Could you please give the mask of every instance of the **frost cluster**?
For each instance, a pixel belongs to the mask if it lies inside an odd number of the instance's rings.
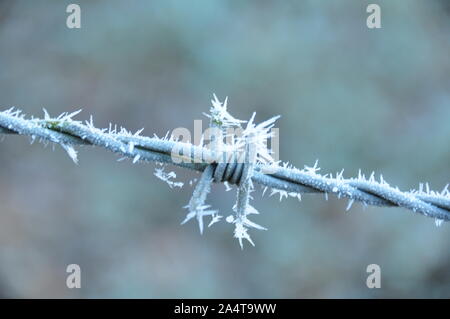
[[[258,165],[277,165],[273,159],[271,150],[267,146],[267,140],[272,137],[272,129],[278,116],[258,124],[254,124],[255,112],[249,121],[238,120],[230,114],[227,109],[228,98],[221,103],[215,94],[209,114],[205,114],[211,121],[211,127],[220,129],[223,134],[214,144],[212,150],[224,156],[228,161],[231,157],[227,154],[231,154],[247,166],[246,176],[242,176],[237,191],[237,199],[233,209],[233,214],[226,218],[227,222],[234,225],[234,237],[238,239],[239,243],[242,249],[244,239],[255,245],[248,232],[250,228],[261,230],[267,229],[251,221],[248,216],[259,212],[249,204],[250,195],[254,188],[251,178],[254,168]],[[206,196],[209,192],[213,181],[214,168],[210,164],[205,170],[197,184],[190,202],[186,207],[189,211],[183,223],[195,218],[199,225],[200,232],[203,233],[203,217],[212,216],[208,227],[220,221],[222,217],[217,211],[209,209],[210,205],[205,205]],[[225,186],[227,191],[231,189],[230,185],[225,181]]]

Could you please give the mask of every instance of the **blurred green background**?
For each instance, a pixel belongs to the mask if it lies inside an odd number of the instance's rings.
[[[96,126],[107,127],[110,121],[134,130],[145,127],[144,135],[163,134],[177,127],[193,128],[193,121],[209,109],[212,93],[229,98],[229,111],[238,118],[248,119],[255,110],[258,122],[280,113],[280,158],[297,166],[313,165],[317,158],[324,174],[345,169],[344,177],[356,176],[357,171],[382,173],[387,181],[405,190],[416,188],[420,182],[429,182],[432,189],[441,190],[450,180],[450,7],[448,1],[209,1],[39,1],[0,1],[0,105],[3,110],[15,106],[30,115],[41,116],[43,106],[53,115],[84,108],[78,119],[87,119],[93,113]],[[195,222],[180,227],[193,187],[173,190],[153,176],[154,165],[115,161],[117,157],[103,150],[81,147],[77,167],[59,147],[30,145],[28,138],[9,136],[0,145],[0,297],[89,297],[198,297],[271,298],[450,297],[450,227],[445,223],[438,229],[433,220],[396,208],[364,208],[357,204],[346,214],[346,201],[316,195],[304,196],[302,201],[256,195],[253,204],[262,213],[253,220],[269,228],[267,232],[251,231],[256,246],[241,250],[232,235],[232,226],[222,221],[201,235]],[[226,216],[230,214],[235,194],[216,184],[207,201]],[[374,2],[382,7],[382,29],[370,30],[366,27],[366,6]],[[71,30],[66,27],[66,6],[72,2],[81,5],[82,28]],[[74,263],[82,266],[82,289],[66,288],[66,265]],[[374,262],[382,268],[382,289],[366,288],[366,266]],[[187,182],[199,174],[177,170],[179,179]]]

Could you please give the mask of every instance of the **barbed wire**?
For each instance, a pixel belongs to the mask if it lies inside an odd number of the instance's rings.
[[[204,181],[193,193],[205,193],[190,203],[190,212],[185,221],[195,216],[199,221],[200,230],[203,231],[202,216],[211,215],[215,223],[219,218],[216,211],[205,211],[204,201],[210,187],[209,182],[221,182],[238,185],[241,189],[246,182],[245,196],[240,198],[244,209],[254,209],[247,204],[251,187],[247,181],[261,185],[272,190],[272,194],[277,194],[281,197],[296,197],[301,199],[301,194],[310,193],[324,193],[326,197],[330,194],[349,200],[347,210],[357,201],[365,205],[402,207],[419,214],[434,218],[438,226],[444,221],[450,221],[450,194],[448,185],[440,192],[430,190],[428,184],[420,184],[419,189],[405,192],[389,185],[381,175],[377,181],[373,172],[368,178],[360,172],[356,178],[344,178],[342,173],[322,175],[318,173],[317,161],[313,167],[306,166],[301,170],[287,164],[252,162],[239,163],[236,159],[230,159],[226,162],[217,161],[217,151],[200,145],[194,145],[174,140],[169,137],[162,138],[141,136],[139,131],[133,134],[125,129],[111,126],[107,129],[99,129],[94,126],[92,118],[84,123],[72,119],[80,111],[69,114],[65,113],[56,118],[50,117],[46,111],[43,119],[37,118],[28,119],[18,110],[10,109],[0,113],[0,134],[6,135],[15,134],[29,136],[34,141],[52,142],[61,145],[76,163],[77,155],[73,145],[91,145],[101,147],[130,159],[135,163],[141,161],[169,164],[202,172]],[[225,112],[219,108],[222,123],[227,119],[226,102],[220,106],[225,106]],[[249,227],[263,228],[245,219],[243,224]],[[253,244],[245,231],[241,238],[247,239]],[[190,150],[180,154],[173,149]],[[241,211],[238,215],[245,218],[246,214]],[[200,154],[201,162],[198,161]]]

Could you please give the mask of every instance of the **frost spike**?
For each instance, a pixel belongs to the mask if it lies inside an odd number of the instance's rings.
[[[72,145],[66,144],[61,144],[61,145],[65,151],[66,151],[69,156],[73,161],[76,164],[78,164],[77,152],[76,151]]]
[[[346,209],[346,211],[349,211],[351,208],[354,202],[354,199],[350,199],[348,202]]]

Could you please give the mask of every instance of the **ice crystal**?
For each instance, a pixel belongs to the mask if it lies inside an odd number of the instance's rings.
[[[210,109],[210,113],[204,115],[209,118],[215,123],[219,125],[223,128],[229,128],[240,127],[242,123],[246,122],[235,118],[228,113],[227,108],[228,96],[224,102],[220,102],[215,94],[213,94],[214,99],[211,100],[212,106]]]
[[[172,171],[168,173],[164,171],[164,168],[155,168],[155,170],[154,175],[160,179],[168,184],[170,188],[172,188],[176,187],[180,188],[185,184],[182,182],[176,182],[171,179],[177,178],[176,177],[176,173]]]
[[[61,144],[61,145],[65,151],[66,151],[69,156],[73,161],[76,164],[78,164],[77,152],[72,145],[66,144]]]

